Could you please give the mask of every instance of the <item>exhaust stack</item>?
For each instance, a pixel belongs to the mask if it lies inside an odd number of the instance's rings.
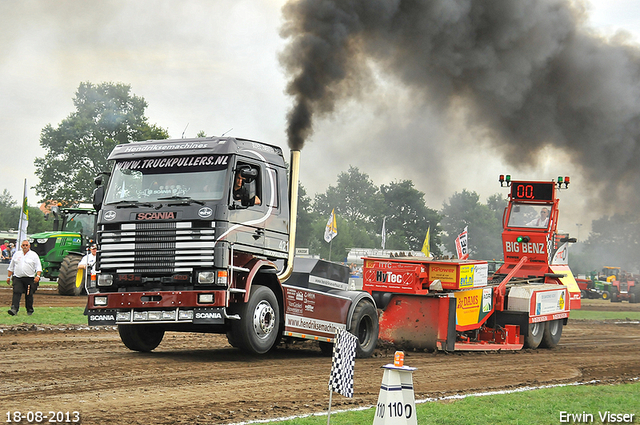
[[[277,276],[281,284],[291,276],[293,269],[293,263],[295,251],[295,243],[297,224],[298,191],[298,187],[300,160],[300,150],[292,150],[290,160],[290,181],[289,194],[290,208],[289,227],[288,256],[286,265],[282,272]]]

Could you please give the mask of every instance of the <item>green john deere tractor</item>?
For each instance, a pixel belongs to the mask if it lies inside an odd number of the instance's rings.
[[[91,207],[82,205],[76,208],[51,207],[54,218],[53,231],[30,235],[31,249],[39,255],[42,263],[44,277],[50,280],[57,280],[58,286],[58,293],[62,295],[81,295],[85,289],[81,282],[76,283],[76,276],[78,263],[86,253],[87,248],[95,239],[96,210]]]

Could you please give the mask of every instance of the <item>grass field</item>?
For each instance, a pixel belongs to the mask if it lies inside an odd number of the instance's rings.
[[[468,396],[462,399],[448,399],[416,404],[417,424],[460,424],[491,425],[498,424],[541,425],[569,423],[608,423],[600,418],[608,414],[621,415],[608,418],[617,420],[609,423],[623,423],[624,415],[634,423],[640,423],[640,382],[616,385],[586,385],[549,388],[514,393],[478,396]],[[367,410],[331,413],[331,425],[364,425],[373,423],[375,412],[373,407]],[[312,416],[268,423],[284,425],[319,425],[328,423],[326,413],[321,416]]]

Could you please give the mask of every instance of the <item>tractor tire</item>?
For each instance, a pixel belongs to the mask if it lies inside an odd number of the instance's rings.
[[[611,295],[611,302],[622,302],[622,300],[617,292],[613,292]]]
[[[125,346],[131,350],[142,352],[150,352],[158,346],[162,340],[165,332],[163,328],[156,325],[118,325],[118,329],[120,337]]]
[[[545,324],[540,322],[535,323],[529,323],[526,336],[525,334],[525,348],[537,349],[540,344],[543,338],[545,329]]]
[[[609,291],[603,291],[601,297],[604,300],[609,300],[611,297],[611,295]]]
[[[240,320],[234,320],[231,325],[231,330],[232,334],[229,340],[232,345],[252,354],[263,354],[271,350],[276,344],[280,327],[280,310],[277,298],[269,287],[260,285],[256,285],[251,288],[251,292],[248,302],[240,306],[237,311],[241,318]]]
[[[370,357],[373,353],[377,344],[379,327],[377,311],[373,304],[368,301],[360,301],[354,310],[350,325],[349,332],[356,336],[358,340],[356,344],[356,357],[361,358],[365,358]]]
[[[75,254],[68,254],[63,260],[60,267],[57,283],[58,283],[58,293],[61,295],[66,295],[77,296],[82,295],[85,289],[84,284],[76,285],[76,276],[78,268],[78,265],[82,258],[82,256]]]
[[[562,334],[563,326],[562,320],[554,320],[545,322],[543,337],[539,347],[548,348],[555,348],[558,344],[560,340]]]

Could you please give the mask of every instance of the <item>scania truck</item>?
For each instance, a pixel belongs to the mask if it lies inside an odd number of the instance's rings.
[[[260,354],[271,350],[281,338],[300,338],[318,340],[324,352],[330,350],[337,329],[345,329],[358,336],[357,355],[364,357],[372,354],[377,342],[378,326],[377,311],[372,296],[364,291],[348,291],[349,268],[320,260],[304,259],[294,260],[294,249],[299,163],[299,151],[291,151],[290,178],[281,148],[256,141],[229,137],[203,138],[135,142],[116,146],[108,158],[114,164],[109,179],[94,190],[94,206],[98,212],[97,227],[97,280],[88,289],[88,321],[90,325],[116,325],[123,343],[132,350],[150,351],[158,347],[166,331],[225,333],[231,345],[252,353]]]

